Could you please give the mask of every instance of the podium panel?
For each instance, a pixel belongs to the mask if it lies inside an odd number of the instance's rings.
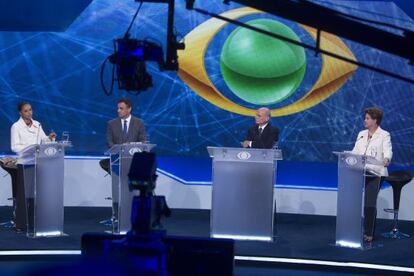
[[[131,229],[131,208],[134,195],[137,195],[134,192],[129,190],[128,181],[128,175],[134,153],[146,151],[150,151],[157,145],[153,144],[133,143],[126,144],[121,144],[115,145],[105,153],[110,155],[112,186],[113,227],[112,232],[116,234],[123,234]]]
[[[46,143],[48,144],[33,145],[23,150],[18,157],[18,163],[22,166],[25,190],[27,236],[32,237],[57,236],[63,235],[64,217],[64,159],[65,147],[69,145],[58,143]]]
[[[212,176],[213,180],[212,195],[212,206],[210,222],[211,232],[211,237],[269,241],[273,240],[273,228],[274,206],[273,189],[275,181],[276,169],[276,164],[275,160],[281,160],[281,150],[257,149],[225,148],[219,148],[209,147],[208,150],[213,160],[213,167]]]
[[[365,245],[363,240],[364,226],[364,196],[366,173],[366,165],[379,165],[381,162],[369,156],[355,154],[351,152],[334,152],[338,157],[338,181],[337,204],[336,229],[336,240],[335,244],[338,246],[345,247],[358,248],[363,249]]]

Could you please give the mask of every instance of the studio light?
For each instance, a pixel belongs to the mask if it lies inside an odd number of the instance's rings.
[[[179,66],[178,61],[177,50],[181,50],[185,48],[184,42],[177,42],[176,36],[173,30],[174,4],[174,0],[145,0],[140,2],[139,6],[127,30],[122,38],[114,39],[114,53],[106,58],[101,68],[101,85],[106,95],[112,94],[115,81],[117,81],[119,90],[125,90],[134,94],[138,94],[153,86],[152,76],[147,71],[147,66],[146,62],[152,61],[157,63],[160,71],[168,70],[177,71]],[[149,40],[141,40],[130,37],[130,31],[137,16],[144,2],[164,3],[168,4],[167,42],[165,60],[164,59],[164,53],[161,45]],[[111,85],[108,90],[104,83],[104,71],[107,60],[113,64]]]
[[[124,38],[115,40],[114,45],[114,54],[110,56],[110,62],[116,66],[116,75],[119,89],[123,90],[140,92],[152,87],[152,78],[146,69],[146,61],[156,61],[161,69],[163,65],[162,59],[163,55],[162,47],[150,42],[134,39]]]

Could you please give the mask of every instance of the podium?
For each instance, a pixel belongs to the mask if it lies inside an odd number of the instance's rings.
[[[211,236],[217,238],[226,238],[246,240],[252,240],[273,241],[273,236],[274,200],[273,195],[273,190],[275,182],[277,164],[276,160],[282,160],[282,154],[281,150],[266,149],[252,149],[217,147],[208,147],[208,152],[213,159],[212,174],[212,205],[210,221]]]
[[[124,234],[131,229],[131,209],[134,193],[135,192],[129,190],[128,181],[128,176],[133,156],[137,152],[150,151],[157,145],[153,144],[137,143],[116,144],[105,153],[106,154],[110,155],[110,160],[112,183],[112,207],[113,211],[112,216],[113,226],[112,233],[117,234]]]
[[[336,231],[336,237],[335,246],[364,249],[363,235],[364,227],[364,197],[366,170],[366,166],[382,166],[382,162],[370,156],[355,154],[351,152],[334,152],[334,154],[338,156],[338,181],[337,204]]]
[[[69,144],[53,142],[49,143],[32,145],[22,150],[18,155],[17,163],[23,168],[23,177],[25,193],[25,197],[27,236],[31,238],[60,236],[64,235],[63,231],[64,221],[64,159],[65,149]]]

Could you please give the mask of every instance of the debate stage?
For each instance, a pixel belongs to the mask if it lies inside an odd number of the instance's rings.
[[[350,274],[392,274],[399,275],[404,272],[414,273],[414,221],[400,221],[400,231],[410,234],[411,238],[400,240],[391,240],[381,237],[380,233],[391,230],[392,221],[379,219],[377,225],[374,248],[367,250],[340,248],[333,246],[335,238],[335,216],[286,214],[278,213],[275,220],[276,229],[274,242],[235,241],[235,275],[272,275],[276,273],[293,273],[301,275],[329,275],[333,273]],[[54,238],[42,238],[32,239],[6,228],[0,228],[0,268],[3,275],[19,275],[49,262],[55,263],[66,262],[79,258],[82,234],[86,232],[103,232],[111,229],[99,223],[100,220],[108,218],[111,213],[111,209],[107,207],[65,207],[65,225],[64,230],[67,236]],[[162,222],[169,236],[192,237],[209,237],[210,212],[207,210],[173,209],[172,217],[164,218]],[[11,217],[12,213],[11,207],[0,207],[0,217],[5,218]]]

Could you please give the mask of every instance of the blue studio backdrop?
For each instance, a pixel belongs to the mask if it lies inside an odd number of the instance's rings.
[[[0,154],[10,154],[10,127],[19,117],[16,107],[19,102],[28,100],[32,105],[35,119],[41,122],[46,132],[54,131],[60,136],[63,131],[68,131],[74,147],[69,153],[76,156],[101,155],[107,150],[105,135],[107,121],[116,117],[116,102],[121,97],[130,97],[134,104],[133,114],[144,119],[149,140],[157,145],[157,153],[161,156],[193,158],[198,161],[208,157],[206,146],[239,146],[245,135],[248,127],[254,123],[253,111],[262,105],[272,109],[272,123],[281,130],[279,146],[284,152],[284,159],[297,165],[301,162],[327,162],[330,169],[334,168],[336,160],[331,151],[351,150],[359,131],[363,129],[363,109],[376,105],[384,110],[383,128],[391,133],[394,152],[393,166],[412,166],[414,153],[414,86],[361,68],[349,66],[291,45],[244,31],[230,24],[220,26],[210,17],[185,9],[185,1],[176,1],[175,28],[180,39],[184,39],[188,47],[180,55],[180,72],[160,72],[155,63],[147,63],[147,68],[153,79],[154,86],[138,96],[116,89],[111,96],[104,95],[100,83],[101,66],[106,57],[113,53],[113,40],[123,36],[139,4],[131,0],[62,1],[52,6],[48,1],[19,1],[9,2],[2,10],[2,26],[0,32],[0,126]],[[314,44],[313,30],[281,18],[249,9],[236,4],[224,5],[221,0],[196,1],[197,6],[211,12],[233,14],[237,20],[291,37],[309,44]],[[413,5],[412,1],[313,1],[343,12],[396,25],[410,29],[414,28],[412,17]],[[414,68],[406,60],[332,35],[326,37],[326,45],[356,60],[408,76],[414,76]],[[165,45],[167,20],[167,6],[163,4],[144,3],[131,32],[132,38],[147,39]],[[281,68],[274,68],[265,63],[275,57],[265,55],[267,47],[279,47],[281,54],[274,59],[281,64]],[[315,98],[309,108],[300,104],[301,100],[316,92],[329,94]],[[108,64],[103,76],[105,84],[110,86],[111,70]],[[171,165],[170,171],[184,173],[171,162],[164,161],[164,166]],[[192,53],[201,52],[201,56],[192,58]],[[57,8],[64,15],[57,17]],[[11,11],[20,14],[12,18]],[[198,70],[200,75],[190,75]]]

